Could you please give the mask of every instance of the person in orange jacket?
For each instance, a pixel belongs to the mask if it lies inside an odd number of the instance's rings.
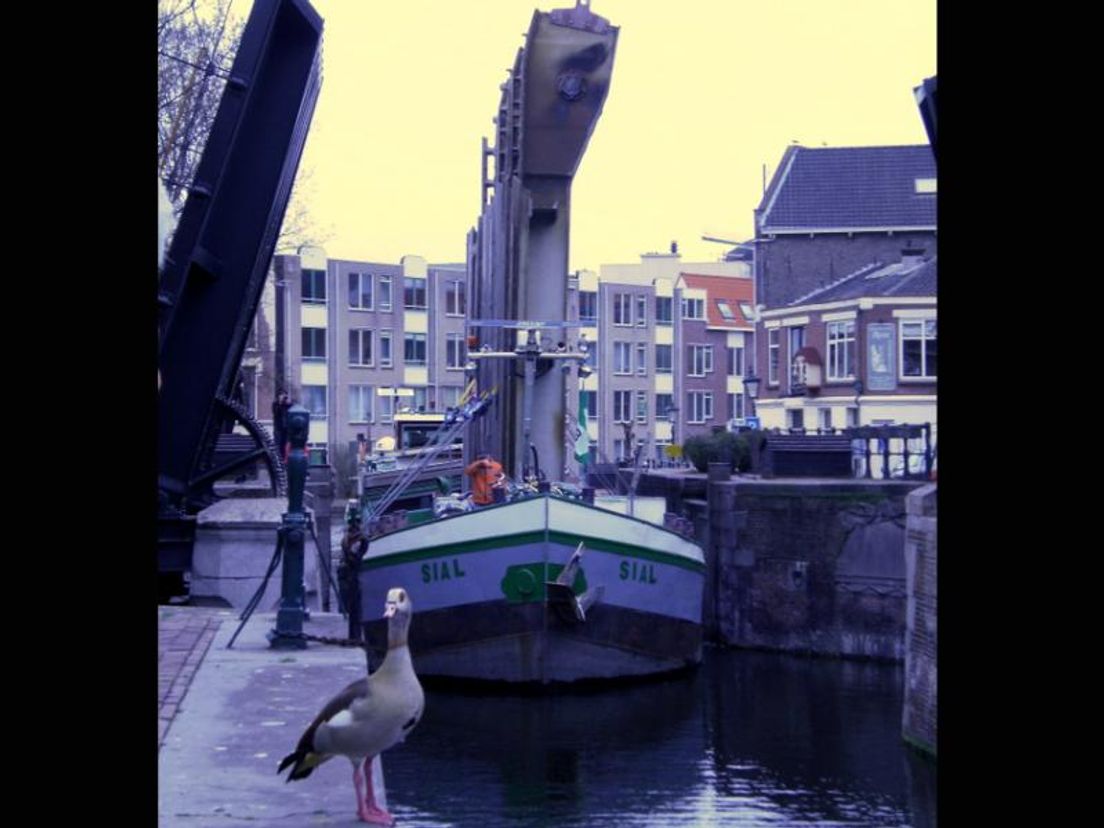
[[[472,480],[472,500],[478,506],[486,506],[494,502],[493,492],[495,488],[500,486],[503,478],[503,467],[488,454],[484,454],[466,467],[465,472]]]

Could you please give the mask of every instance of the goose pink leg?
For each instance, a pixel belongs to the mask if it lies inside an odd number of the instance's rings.
[[[371,764],[374,757],[369,757],[364,760],[362,774],[360,765],[354,765],[354,784],[356,788],[358,803],[358,816],[361,821],[368,823],[387,826],[393,826],[396,820],[390,813],[378,807],[374,794]],[[362,784],[366,784],[366,792],[362,795]]]

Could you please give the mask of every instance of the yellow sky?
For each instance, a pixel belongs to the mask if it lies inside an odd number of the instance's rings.
[[[752,212],[761,195],[764,163],[769,178],[786,147],[795,140],[809,147],[928,143],[911,88],[936,72],[936,0],[593,0],[592,10],[621,27],[610,93],[573,187],[570,269],[597,269],[604,263],[637,261],[641,252],[664,250],[676,239],[685,261],[719,259],[727,248],[700,240],[704,233],[724,233],[743,240],[752,236]],[[302,164],[313,169],[312,215],[333,233],[325,247],[330,257],[395,262],[409,252],[434,262],[463,261],[465,236],[479,214],[480,137],[491,137],[500,89],[536,7],[531,0],[311,0],[324,19],[324,80]],[[573,0],[551,0],[541,11],[573,5]]]

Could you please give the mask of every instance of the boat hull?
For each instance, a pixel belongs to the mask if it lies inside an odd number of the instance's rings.
[[[571,682],[647,675],[677,670],[701,662],[701,610],[705,568],[698,547],[675,534],[646,522],[551,496],[541,496],[405,529],[374,540],[361,569],[362,617],[373,649],[384,649],[387,630],[377,613],[389,588],[400,585],[409,591],[416,609],[409,642],[420,676],[527,683]],[[586,548],[572,587],[575,595],[601,595],[580,620],[570,602],[549,593],[544,584],[557,577],[581,541]]]

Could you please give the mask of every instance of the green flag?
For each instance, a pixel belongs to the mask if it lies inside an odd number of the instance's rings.
[[[584,390],[579,390],[578,423],[580,432],[575,444],[575,456],[578,461],[585,466],[589,455],[589,438],[587,430],[587,422]]]

